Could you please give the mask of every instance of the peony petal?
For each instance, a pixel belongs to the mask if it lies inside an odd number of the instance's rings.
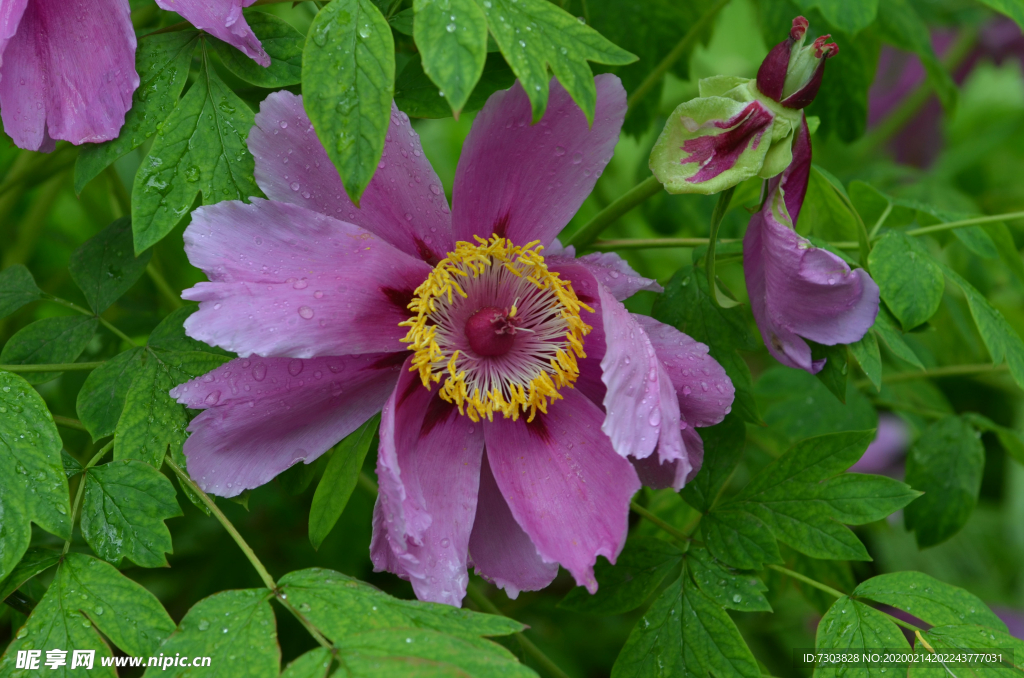
[[[360,228],[290,204],[254,199],[251,205],[232,200],[197,209],[184,236],[186,252],[192,264],[204,271],[211,280],[185,291],[182,297],[201,302],[200,309],[186,320],[185,327],[190,336],[238,353],[242,358],[252,354],[301,358],[406,350],[400,340],[407,332],[397,324],[409,318],[407,306],[415,289],[431,271],[430,267]]]
[[[510,89],[494,93],[477,116],[465,142],[456,173],[453,195],[454,228],[456,240],[473,242],[473,236],[489,237],[493,233],[510,239],[519,246],[533,241],[550,242],[580,208],[613,154],[626,110],[626,93],[616,75],[605,74],[596,76],[597,102],[593,127],[589,129],[586,117],[557,80],[551,79],[549,101],[544,118],[532,125],[532,108],[519,82]]]
[[[496,418],[484,426],[488,459],[496,482],[516,521],[528,535],[544,561],[559,563],[573,575],[578,584],[593,592],[598,588],[592,569],[599,554],[614,562],[626,539],[630,498],[641,486],[631,463],[618,455],[598,428],[604,416],[599,408],[575,389],[562,389],[564,399],[551,405],[548,414],[538,414],[532,422]]]
[[[29,0],[6,0],[0,4],[0,65],[2,65],[2,55],[8,43],[16,34],[24,12]]]
[[[598,286],[606,350],[601,361],[602,379],[607,388],[603,403],[606,414],[601,430],[611,439],[613,447],[621,455],[645,459],[657,446],[660,460],[685,458],[680,431],[680,412],[674,386],[657,356],[655,349],[636,316],[632,314],[602,286]]]
[[[635,315],[636,319],[646,332],[677,393],[680,410],[686,422],[697,427],[711,426],[720,423],[730,411],[735,395],[735,389],[724,369],[709,353],[708,347],[676,329],[647,316]]]
[[[440,399],[436,385],[431,391],[423,386],[417,374],[410,371],[411,357],[405,364],[398,384],[383,410],[377,468],[380,490],[378,506],[380,522],[376,522],[371,553],[376,571],[389,570],[410,581],[419,599],[460,606],[468,584],[468,547],[475,517],[484,439],[482,425],[460,415],[455,406]],[[384,542],[389,546],[390,556],[384,550]]]
[[[354,430],[381,408],[397,380],[403,354],[374,354],[301,360],[285,358],[236,359],[209,373],[172,389],[170,395],[191,409],[205,409],[188,426],[191,435],[183,444],[190,474],[204,491],[227,497],[264,484],[294,464],[313,461]]]
[[[533,591],[543,589],[553,581],[558,572],[558,563],[544,562],[531,540],[515,520],[493,477],[486,455],[483,460],[476,517],[469,545],[470,556],[475,570],[478,575],[504,589],[509,598],[516,599],[520,591]]]
[[[253,4],[256,0],[156,0],[156,4],[163,9],[177,13],[194,26],[235,47],[264,67],[269,67],[271,62],[269,55],[265,52],[259,40],[246,22],[242,9]]]
[[[293,203],[360,226],[405,252],[435,264],[454,248],[450,211],[439,179],[422,151],[419,137],[409,123],[408,117],[393,105],[390,126],[381,162],[357,209],[349,200],[338,174],[316,134],[303,107],[301,97],[285,91],[271,93],[262,103],[247,143],[255,158],[255,178],[260,187],[271,200]]]
[[[662,461],[653,455],[644,459],[630,459],[642,484],[655,489],[671,488],[677,491],[681,490],[689,481],[693,479],[701,468],[704,454],[703,441],[694,428],[688,426],[683,432],[683,439],[686,450],[685,458]]]
[[[578,359],[579,375],[574,387],[600,407],[603,403],[607,390],[602,378],[601,360],[605,354],[606,346],[602,322],[601,305],[597,281],[590,269],[576,260],[553,261],[549,270],[557,273],[564,279],[569,280],[578,299],[593,309],[594,313],[582,312],[583,320],[593,328],[583,341],[586,358]],[[571,246],[567,250],[574,250]]]
[[[74,144],[105,141],[117,137],[139,81],[134,62],[137,43],[127,0],[34,0],[26,4],[17,0],[0,8],[0,45],[4,45],[0,70],[0,109],[5,131],[19,147],[34,150],[52,150],[54,139],[67,140]],[[18,22],[19,10],[24,9]]]
[[[662,286],[655,280],[642,277],[619,255],[613,252],[597,252],[576,258],[574,246],[563,247],[556,238],[544,251],[545,261],[552,270],[559,266],[574,263],[582,266],[618,300],[622,301],[641,291],[664,292]]]

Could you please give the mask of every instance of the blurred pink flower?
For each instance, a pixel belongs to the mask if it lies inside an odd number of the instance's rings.
[[[113,139],[117,136],[140,80],[135,68],[136,36],[131,22],[129,0],[0,0],[0,111],[5,131],[19,148],[51,152],[56,140],[66,140],[76,145]]]
[[[593,126],[554,79],[545,116],[532,126],[530,102],[520,86],[493,94],[474,122],[457,168],[452,209],[407,117],[394,108],[383,157],[358,209],[352,205],[297,96],[281,91],[265,99],[247,142],[256,160],[256,179],[270,201],[226,202],[196,210],[185,234],[187,256],[212,280],[184,292],[201,306],[185,323],[189,335],[239,353],[239,358],[171,392],[181,403],[205,411],[193,420],[185,447],[189,472],[206,491],[229,497],[267,482],[294,463],[311,462],[383,407],[377,469],[380,488],[370,555],[376,567],[410,580],[419,599],[459,605],[465,594],[469,566],[513,595],[547,586],[561,565],[591,591],[597,590],[592,568],[599,554],[614,562],[625,540],[630,497],[645,483],[679,488],[699,469],[704,448],[693,427],[719,423],[732,406],[734,387],[706,347],[671,327],[627,311],[621,301],[642,289],[661,289],[611,253],[579,257],[553,240],[589,194],[615,149],[626,108],[626,96],[617,76],[597,76],[597,110]]]
[[[902,462],[911,442],[910,429],[906,422],[898,416],[887,412],[880,412],[878,419],[878,425],[875,438],[865,451],[861,458],[848,470],[852,472],[865,473],[878,473],[897,476],[902,476]]]

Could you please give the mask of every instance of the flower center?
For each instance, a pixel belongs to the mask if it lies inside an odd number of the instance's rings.
[[[537,241],[518,248],[506,239],[493,235],[489,241],[477,237],[478,245],[460,241],[417,289],[409,307],[414,317],[399,324],[410,328],[404,340],[414,352],[413,369],[419,372],[425,388],[445,377],[439,393],[441,398],[458,406],[460,412],[474,421],[492,420],[495,411],[514,420],[524,411],[532,421],[537,411],[546,412],[548,403],[560,399],[559,388],[572,385],[578,377],[577,358],[584,358],[583,337],[592,330],[580,317],[581,308],[594,312],[577,298],[570,283],[547,269]]]

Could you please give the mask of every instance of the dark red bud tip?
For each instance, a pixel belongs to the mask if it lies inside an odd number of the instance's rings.
[[[790,37],[794,41],[800,40],[805,34],[809,26],[809,22],[804,16],[799,16],[793,19]]]
[[[758,90],[764,95],[776,101],[780,100],[783,92],[784,84],[793,44],[793,40],[787,39],[776,45],[765,58],[759,68],[756,79]]]
[[[831,39],[831,35],[826,34],[816,39],[813,44],[814,53],[816,58],[830,58],[838,54],[839,48],[835,42],[826,42]]]

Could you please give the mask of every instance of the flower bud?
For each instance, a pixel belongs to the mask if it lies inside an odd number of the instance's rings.
[[[788,108],[800,109],[809,105],[816,95],[820,86],[826,60],[838,53],[838,48],[829,35],[819,36],[810,45],[804,46],[808,22],[803,16],[794,18],[789,36],[771,50],[760,66],[757,77],[757,89],[764,95]]]

